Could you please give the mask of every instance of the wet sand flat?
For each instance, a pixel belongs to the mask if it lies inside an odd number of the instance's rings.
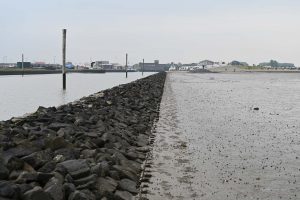
[[[153,148],[152,165],[147,169],[151,175],[150,183],[144,185],[147,192],[144,196],[149,199],[202,199],[206,200],[241,199],[300,199],[300,74],[278,74],[262,73],[240,74],[205,74],[169,73],[167,79],[161,106],[160,118],[156,125],[156,136]]]

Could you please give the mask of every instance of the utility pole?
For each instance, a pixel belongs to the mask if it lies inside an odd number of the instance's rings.
[[[144,69],[144,59],[143,59],[142,71],[142,75],[143,77]]]
[[[126,64],[125,68],[126,74],[126,79],[128,76],[128,71],[127,73],[128,63],[128,54],[126,52]]]
[[[66,88],[66,70],[65,66],[66,62],[66,29],[61,30],[63,31],[63,36],[62,51],[62,69],[63,85],[63,90],[67,89]]]
[[[22,76],[24,76],[24,55],[22,53]]]

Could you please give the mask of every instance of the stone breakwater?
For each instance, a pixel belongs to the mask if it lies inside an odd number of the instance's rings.
[[[27,200],[104,200],[109,199],[126,200],[133,199],[139,192],[138,186],[143,163],[149,150],[149,138],[153,124],[159,113],[158,109],[162,96],[166,73],[159,73],[137,81],[100,92],[71,103],[58,107],[45,108],[41,107],[34,113],[23,118],[13,118],[7,121],[0,122],[0,200],[16,199]]]

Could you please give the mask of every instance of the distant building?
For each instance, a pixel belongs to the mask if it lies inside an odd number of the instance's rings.
[[[269,62],[260,63],[259,66],[264,67],[280,68],[295,68],[295,65],[292,63],[280,63],[275,60],[272,60]]]
[[[204,60],[199,62],[199,66],[205,66],[203,67],[210,66],[211,66],[215,64],[215,62],[208,60]]]
[[[92,63],[92,67],[93,69],[97,69],[112,70],[113,68],[113,64],[110,64],[109,61],[96,61]]]
[[[23,62],[23,66],[24,68],[28,68],[32,67],[31,62]],[[22,62],[17,62],[17,66],[18,68],[22,68]]]
[[[229,65],[236,66],[249,66],[248,63],[244,62],[236,61],[231,61],[233,62],[229,63]]]
[[[15,63],[0,63],[0,68],[6,68],[15,67],[18,65]]]
[[[61,68],[61,65],[57,64],[47,64],[44,62],[34,62],[36,63],[31,63],[31,67],[30,65],[31,68],[40,69],[48,69],[52,70]]]
[[[159,64],[159,60],[155,60],[154,63],[144,63],[144,67],[143,69],[143,64],[141,61],[139,64],[139,69],[145,71],[159,72],[162,71],[168,71],[170,66],[172,65],[168,64]]]

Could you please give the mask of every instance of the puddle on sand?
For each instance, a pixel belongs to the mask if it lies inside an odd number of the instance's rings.
[[[143,196],[150,199],[179,199],[230,200],[241,199],[250,200],[265,199],[269,200],[290,199],[300,199],[300,92],[300,74],[201,74],[169,73],[167,79],[161,106],[160,118],[157,124],[151,169],[151,177]],[[256,106],[260,110],[253,110]]]

